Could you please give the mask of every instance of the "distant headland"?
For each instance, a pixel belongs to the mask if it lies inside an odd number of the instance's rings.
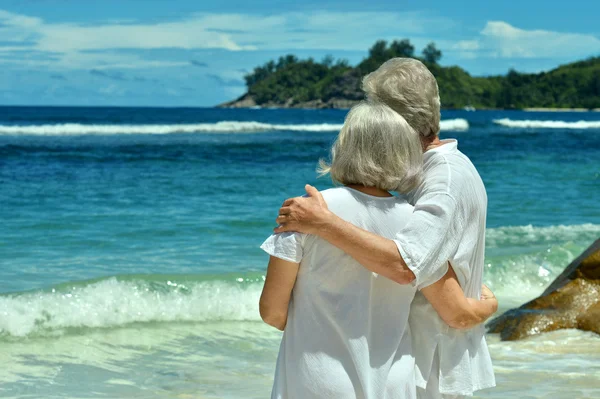
[[[365,98],[361,88],[361,79],[388,59],[395,57],[410,57],[422,60],[437,78],[443,107],[447,109],[496,109],[567,110],[598,110],[600,106],[600,56],[560,66],[550,71],[533,74],[520,73],[512,69],[504,76],[474,77],[458,66],[445,67],[438,64],[443,54],[432,42],[422,51],[421,56],[416,56],[414,47],[408,39],[389,42],[379,40],[369,50],[368,55],[355,67],[350,66],[347,60],[335,60],[329,55],[319,62],[313,59],[299,60],[295,55],[286,55],[257,67],[245,77],[248,92],[235,100],[218,106],[235,108],[250,107],[306,108],[348,108]]]

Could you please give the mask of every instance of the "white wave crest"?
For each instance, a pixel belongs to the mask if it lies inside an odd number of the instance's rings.
[[[583,121],[583,120],[571,122],[563,121],[541,120],[512,120],[508,118],[503,118],[492,121],[496,124],[503,126],[514,128],[533,128],[556,129],[600,129],[600,121]]]
[[[183,133],[248,133],[283,130],[296,131],[313,131],[317,132],[336,131],[340,129],[342,125],[336,124],[316,124],[294,125],[270,124],[252,121],[248,122],[230,121],[222,121],[215,123],[185,124],[167,124],[129,125],[92,125],[72,123],[68,124],[63,124],[20,126],[12,126],[0,125],[0,134],[55,135],[113,134],[160,134]]]
[[[115,277],[81,287],[74,287],[67,292],[42,292],[0,297],[0,334],[19,337],[35,334],[56,332],[66,328],[99,328],[116,327],[138,322],[160,322],[183,321],[201,322],[226,320],[232,321],[259,320],[258,301],[262,287],[261,283],[253,283],[248,285],[229,283],[222,281],[197,282],[192,285],[182,285],[168,282],[168,290],[155,291],[150,289],[144,283],[118,281]]]
[[[548,246],[529,246],[507,254],[501,250],[487,250],[486,255],[484,280],[494,291],[504,306],[517,306],[540,295],[543,291],[586,246],[564,245],[557,244]]]
[[[123,281],[114,277],[91,283],[75,283],[66,290],[24,293],[0,296],[0,336],[17,337],[59,335],[69,328],[110,328],[126,326],[133,323],[154,322],[207,322],[230,321],[259,321],[258,301],[262,287],[261,278],[229,280],[149,282],[143,279]],[[600,225],[583,224],[568,226],[561,225],[544,227],[514,226],[487,229],[486,236],[487,249],[484,280],[506,304],[517,305],[536,296],[579,254],[600,235]]]
[[[561,243],[572,242],[576,242],[583,245],[587,245],[600,236],[600,225],[592,224],[577,225],[561,225],[541,227],[535,227],[531,225],[523,226],[511,226],[495,228],[490,228],[486,230],[486,246],[492,248],[515,245],[520,246],[526,246],[534,244]]]
[[[564,269],[574,259],[600,236],[600,225],[590,224],[580,225],[562,225],[541,227],[525,226],[511,226],[486,229],[486,255],[484,280],[494,291],[505,307],[517,306],[540,295],[543,291]]]
[[[456,118],[458,119],[454,119],[444,120],[440,121],[440,129],[443,131],[465,131],[469,129],[469,124],[467,120],[460,118]]]
[[[214,123],[182,124],[157,124],[135,125],[98,125],[73,123],[65,124],[23,125],[14,126],[6,125],[0,125],[0,134],[9,135],[38,135],[43,136],[99,134],[103,135],[122,134],[161,134],[184,133],[250,133],[276,131],[336,132],[342,128],[343,124],[331,124],[327,123],[317,124],[272,124],[253,121],[223,121]],[[467,121],[463,119],[444,120],[440,123],[442,130],[467,130],[469,126]]]

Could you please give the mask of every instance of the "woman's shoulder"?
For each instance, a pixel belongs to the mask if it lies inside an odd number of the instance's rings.
[[[389,237],[393,237],[393,234],[387,234],[396,230],[404,225],[413,212],[414,207],[408,203],[404,197],[374,197],[352,189],[343,187],[323,191],[322,193],[330,211],[345,220],[358,226],[383,236]]]
[[[333,202],[338,200],[342,200],[346,199],[351,198],[348,191],[345,187],[336,187],[319,191],[327,203]]]
[[[347,187],[337,187],[320,191],[329,208],[342,207],[350,207],[354,205],[361,207],[382,207],[390,210],[394,208],[402,209],[406,207],[412,208],[405,197],[401,196],[387,197],[377,197],[369,195]]]

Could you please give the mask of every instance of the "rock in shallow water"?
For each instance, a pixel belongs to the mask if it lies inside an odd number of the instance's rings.
[[[560,274],[541,296],[515,309],[510,310],[487,324],[491,332],[500,333],[501,340],[516,340],[544,332],[560,329],[575,328],[600,334],[600,239],[598,239]]]

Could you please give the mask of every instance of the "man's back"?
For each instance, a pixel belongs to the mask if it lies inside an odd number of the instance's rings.
[[[479,299],[482,281],[482,273],[484,261],[486,217],[487,213],[487,196],[484,184],[478,172],[468,157],[458,150],[456,141],[450,141],[424,154],[424,177],[423,182],[411,195],[409,202],[417,206],[422,199],[443,191],[453,198],[456,206],[453,217],[455,221],[452,234],[457,241],[456,252],[451,255],[451,262],[466,296]]]
[[[444,240],[453,242],[448,246],[453,249],[442,256],[449,260],[466,295],[473,298],[479,298],[483,277],[487,204],[487,197],[484,185],[477,171],[469,159],[459,151],[455,141],[449,141],[433,150],[427,151],[424,157],[424,181],[409,199],[415,204],[415,209],[426,208],[429,212],[443,214],[451,219]],[[480,326],[468,331],[450,329],[440,318],[422,294],[418,293],[413,302],[409,322],[413,337],[413,345],[417,366],[417,384],[424,389],[431,376],[440,376],[439,385],[440,392],[445,394],[468,395],[477,390],[494,386],[495,382],[491,361],[484,335],[484,327]],[[436,262],[446,262],[441,258]]]

